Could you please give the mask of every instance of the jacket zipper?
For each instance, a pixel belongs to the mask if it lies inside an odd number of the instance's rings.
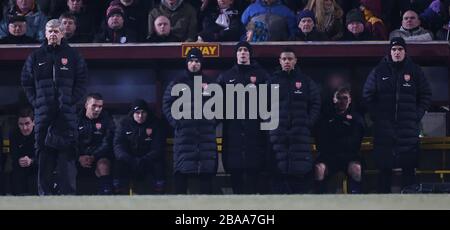
[[[395,80],[395,99],[396,97],[395,104],[395,110],[394,119],[397,123],[398,117],[398,109],[399,93],[399,85],[398,74],[395,70],[395,73],[392,69],[393,76]]]

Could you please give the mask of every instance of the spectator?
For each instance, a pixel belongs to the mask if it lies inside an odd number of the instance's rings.
[[[232,7],[234,0],[217,0],[218,7],[217,10],[210,12],[204,17],[203,22],[203,29],[198,35],[198,41],[212,42],[219,41],[238,41],[242,32],[242,26],[240,20],[238,11]]]
[[[359,9],[354,9],[350,11],[349,11],[346,16],[346,30],[342,39],[344,41],[365,41],[372,40],[372,36],[370,32],[369,31],[365,29],[365,21],[363,17],[363,15]]]
[[[161,4],[156,8],[152,9],[149,14],[148,19],[149,28],[148,29],[148,39],[152,36],[154,32],[154,20],[159,16],[163,15],[170,19],[171,29],[171,34],[180,42],[192,42],[197,40],[197,15],[195,9],[191,5],[187,3],[182,0],[161,0]]]
[[[328,39],[325,33],[319,32],[316,30],[315,23],[316,22],[314,13],[312,11],[308,10],[304,10],[299,13],[298,18],[298,29],[294,37],[291,38],[291,40],[296,41],[324,41],[328,40]]]
[[[363,13],[363,14],[366,21],[365,27],[366,25],[366,30],[371,33],[374,40],[388,40],[388,35],[386,26],[382,19],[380,19],[381,11],[381,4],[380,0],[361,0],[361,4],[360,9]]]
[[[177,85],[183,84],[187,87],[188,91],[194,92],[194,81],[201,81],[203,90],[202,95],[202,102],[204,103],[212,96],[208,89],[208,83],[212,82],[207,78],[202,77],[202,63],[203,57],[200,50],[196,48],[191,48],[188,53],[186,60],[186,65],[187,71],[181,76],[170,83],[165,90],[163,101],[163,112],[169,123],[175,129],[174,144],[173,166],[175,189],[175,193],[180,194],[186,194],[189,187],[190,193],[212,194],[212,182],[217,170],[216,120],[214,119],[207,119],[202,115],[201,119],[184,118],[180,119],[174,119],[180,114],[174,114],[171,112],[173,104],[179,97],[171,96],[172,89]],[[189,114],[194,114],[194,101],[190,98],[188,107],[183,109],[192,112]],[[188,181],[198,180],[197,187],[188,185]]]
[[[343,35],[343,20],[342,18],[344,14],[341,8],[335,0],[309,0],[308,4],[307,4],[306,8],[314,12],[316,19],[316,26],[318,31],[326,33],[328,38],[333,41],[336,41],[341,39]]]
[[[331,113],[325,114],[321,114],[318,124],[319,130],[316,140],[319,155],[315,165],[315,176],[317,184],[317,193],[323,193],[327,192],[326,186],[329,178],[336,173],[340,171],[345,172],[349,177],[348,189],[349,193],[361,193],[361,160],[359,156],[359,152],[364,132],[364,122],[362,117],[356,111],[352,110],[351,105],[352,101],[350,88],[343,87],[336,91],[333,97],[334,109]]]
[[[311,129],[319,116],[320,108],[320,97],[318,88],[311,78],[301,72],[296,65],[297,59],[293,50],[287,48],[281,52],[279,60],[282,69],[274,73],[268,84],[278,84],[279,88],[273,89],[279,91],[279,127],[269,132],[272,156],[271,156],[275,169],[273,181],[273,192],[279,194],[285,194],[308,193],[312,190],[313,178],[313,160],[311,150]]]
[[[25,17],[21,16],[14,16],[9,19],[8,26],[8,35],[5,37],[0,39],[0,44],[31,44],[38,43],[37,41],[27,36],[26,37],[27,23]]]
[[[140,1],[138,0],[113,0],[109,5],[118,5],[122,7],[124,11],[125,23],[129,29],[134,31],[137,35],[137,41],[143,41],[147,35],[148,22],[147,17],[147,9],[144,2],[149,0]]]
[[[7,10],[7,14],[3,18],[2,22],[0,22],[0,38],[7,36],[8,32],[8,18],[13,17],[17,15],[20,16],[25,16],[27,23],[26,35],[42,43],[45,39],[45,25],[47,21],[47,17],[43,13],[38,10],[34,0],[15,0],[15,4],[11,6],[12,7]]]
[[[377,167],[380,172],[378,176],[379,181],[378,188],[378,192],[383,193],[391,193],[392,169],[397,168],[402,168],[402,188],[415,184],[415,169],[417,166],[419,154],[419,124],[425,112],[429,108],[431,101],[431,89],[428,81],[420,67],[413,62],[407,55],[406,44],[404,39],[400,37],[396,37],[390,40],[390,54],[383,58],[370,74],[367,79],[364,86],[363,95],[364,100],[374,123],[374,148],[373,152],[376,162]]]
[[[113,190],[112,188],[111,165],[114,158],[113,153],[113,148],[112,143],[115,130],[115,125],[112,118],[103,108],[104,101],[102,96],[97,93],[91,93],[86,98],[84,108],[78,115],[78,128],[79,132],[78,143],[78,156],[77,169],[78,167],[77,181],[83,181],[93,177],[97,182],[97,191],[93,194],[105,195],[111,195]],[[77,193],[85,195],[87,193],[79,192],[80,188]],[[92,194],[89,191],[87,194]]]
[[[77,32],[83,39],[86,39],[90,41],[94,38],[95,28],[96,30],[96,24],[93,23],[95,17],[94,14],[98,12],[96,12],[90,11],[85,3],[88,0],[67,0],[67,4],[68,12],[75,16],[76,20],[76,24]]]
[[[164,174],[164,165],[165,161],[164,152],[165,141],[162,129],[160,125],[161,121],[157,118],[149,108],[144,100],[138,99],[132,105],[129,115],[122,120],[116,132],[114,140],[114,151],[116,158],[117,175],[118,179],[118,191],[122,194],[126,194],[130,185],[131,180],[135,182],[143,178],[147,188],[146,192],[155,193],[163,193],[165,185]]]
[[[441,8],[440,13],[441,17],[443,17],[445,22],[443,26],[436,32],[436,40],[449,40],[449,36],[450,14],[450,1],[448,0],[441,2],[440,7]]]
[[[280,0],[256,0],[256,2],[250,5],[243,13],[241,17],[241,22],[247,29],[247,31],[253,31],[253,37],[257,34],[256,30],[263,31],[264,34],[258,35],[258,40],[248,35],[252,35],[247,33],[246,41],[285,41],[295,34],[296,26],[295,27],[296,19],[294,13],[288,8],[282,4]]]
[[[107,17],[107,21],[101,32],[96,35],[93,42],[106,43],[121,43],[121,44],[133,42],[137,42],[137,39],[135,31],[129,30],[125,23],[124,18],[124,11],[120,6],[116,5],[111,5],[113,6],[108,7],[106,15]]]
[[[33,113],[31,108],[22,108],[18,115],[17,125],[18,129],[14,129],[14,131],[10,133],[10,151],[13,163],[12,178],[12,195],[37,195],[37,182],[38,160],[35,151],[34,144],[35,146],[34,131],[34,122]]]
[[[421,24],[420,20],[417,13],[411,10],[407,10],[403,15],[402,25],[400,29],[395,30],[390,33],[390,39],[394,38],[395,37],[401,37],[406,40],[409,41],[429,41],[433,40],[433,36],[432,33],[426,30],[420,26]]]
[[[446,7],[445,6],[444,1],[438,0],[434,0],[424,12],[420,14],[421,23],[423,27],[429,30],[435,35],[437,31],[441,29],[444,24],[446,24],[446,18],[444,15],[445,10],[449,10],[444,8]]]
[[[53,19],[47,22],[45,33],[48,40],[41,47],[33,52],[27,59],[22,70],[21,82],[28,99],[35,111],[35,127],[36,153],[39,157],[38,187],[40,196],[53,194],[53,173],[58,167],[59,185],[59,194],[75,194],[76,188],[76,180],[75,151],[77,139],[76,105],[84,95],[87,78],[87,69],[85,61],[78,52],[67,44],[63,39],[63,28],[59,20]]]
[[[166,16],[162,15],[156,18],[154,22],[154,32],[148,41],[151,42],[157,42],[155,43],[164,42],[175,42],[178,40],[171,33],[171,26],[170,21]]]
[[[261,119],[251,119],[249,114],[243,119],[227,119],[223,120],[223,163],[226,171],[231,174],[231,181],[234,194],[250,194],[261,193],[262,189],[257,185],[260,185],[262,173],[264,169],[266,157],[266,146],[263,144],[266,140],[265,133],[260,130]],[[236,64],[230,69],[220,75],[217,81],[225,91],[227,85],[239,85],[248,86],[254,85],[258,90],[258,85],[266,83],[268,75],[262,67],[251,58],[253,54],[251,45],[246,42],[238,42],[235,47],[236,59]],[[247,96],[242,102],[237,99],[233,102],[235,106],[233,118],[237,118],[237,107],[243,103],[245,107],[249,108],[249,104],[253,102]]]
[[[77,22],[76,18],[73,14],[69,13],[63,13],[60,17],[59,19],[64,28],[64,39],[69,43],[87,43],[91,41],[90,36],[84,36],[78,33],[77,26]]]

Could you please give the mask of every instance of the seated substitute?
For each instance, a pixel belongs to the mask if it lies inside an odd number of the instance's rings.
[[[11,155],[13,163],[12,166],[12,194],[17,195],[37,195],[37,172],[38,168],[37,165],[38,161],[35,152],[34,143],[35,145],[34,130],[34,123],[33,112],[31,108],[22,108],[19,112],[17,122],[18,129],[15,129],[11,132],[9,137],[11,145]]]
[[[86,98],[84,109],[79,113],[78,120],[79,120],[78,127],[79,134],[78,151],[78,160],[77,164],[78,168],[77,183],[81,186],[77,186],[77,194],[93,194],[108,195],[112,193],[111,163],[113,159],[113,151],[112,144],[115,127],[112,117],[107,112],[103,110],[104,101],[101,94],[96,93],[91,93]],[[90,192],[89,189],[85,190],[82,185],[82,183],[89,178],[95,178],[98,187],[96,192]]]
[[[117,181],[116,186],[119,194],[125,194],[129,191],[130,181],[134,184],[139,181],[144,181],[144,193],[153,193],[159,194],[164,192],[165,181],[164,178],[164,156],[163,152],[164,142],[164,138],[163,131],[161,127],[161,122],[150,110],[146,102],[141,99],[137,99],[132,106],[129,115],[122,120],[116,132],[114,139],[114,151],[116,158],[115,167],[116,165]]]
[[[319,193],[325,193],[328,179],[337,172],[341,171],[346,173],[349,177],[348,189],[349,193],[361,193],[361,160],[359,156],[359,151],[361,146],[361,142],[364,134],[364,122],[362,117],[350,107],[352,98],[350,88],[344,87],[337,90],[334,95],[333,100],[335,110],[322,114],[318,124],[317,147],[320,154],[316,162],[315,168],[316,190]]]

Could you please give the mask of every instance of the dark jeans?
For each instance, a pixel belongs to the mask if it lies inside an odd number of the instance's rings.
[[[199,174],[201,175],[191,174],[175,173],[174,176],[174,180],[175,194],[187,194],[189,189],[190,194],[212,194],[212,180],[214,176],[214,174]]]
[[[76,191],[76,177],[77,171],[75,163],[75,150],[71,149],[63,150],[63,151],[54,149],[47,146],[42,147],[38,147],[37,151],[39,158],[38,181],[38,189],[39,195],[74,195]],[[56,182],[57,186],[57,192],[54,188]],[[55,176],[55,170],[56,172],[56,179]]]

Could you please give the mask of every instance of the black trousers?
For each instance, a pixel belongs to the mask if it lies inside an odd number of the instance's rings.
[[[231,183],[234,195],[235,194],[253,194],[260,193],[259,184],[259,177],[260,173],[258,171],[254,170],[247,170],[241,169],[243,170],[232,170],[230,171]]]
[[[37,147],[37,153],[39,157],[38,182],[38,189],[39,195],[74,195],[76,191],[76,179],[77,171],[75,163],[75,149],[69,149],[61,151],[47,146]],[[57,190],[55,190],[55,182],[57,185]],[[56,171],[56,177],[54,176]]]
[[[37,176],[37,168],[33,165],[29,167],[23,168],[19,166],[13,167],[11,174],[12,195],[38,195]]]
[[[177,173],[174,174],[174,184],[175,194],[188,194],[188,188],[190,194],[212,194],[212,181],[215,174],[199,174],[201,175],[193,174]]]
[[[130,186],[130,182],[134,182],[143,181],[145,187],[141,189],[140,193],[157,194],[164,193],[165,188],[164,169],[164,162],[160,161],[148,161],[142,160],[138,165],[131,162],[121,160],[115,161],[115,176],[118,180],[118,193],[122,194],[127,193]],[[137,188],[138,190],[141,188]]]
[[[309,172],[308,174],[302,175],[274,174],[272,181],[272,192],[275,194],[307,194],[312,192],[314,182],[313,179],[313,172]]]
[[[377,188],[378,193],[391,193],[392,179],[392,168],[383,168],[379,170],[378,181],[378,190]],[[408,186],[415,184],[416,182],[415,167],[402,167],[401,182],[402,189]]]
[[[406,154],[399,156],[394,156],[394,167],[379,167],[378,184],[377,193],[391,193],[392,179],[393,172],[392,171],[393,168],[402,168],[401,179],[401,183],[402,189],[408,186],[410,186],[416,183],[415,167],[417,167],[418,157],[417,152],[411,152],[413,153]]]

